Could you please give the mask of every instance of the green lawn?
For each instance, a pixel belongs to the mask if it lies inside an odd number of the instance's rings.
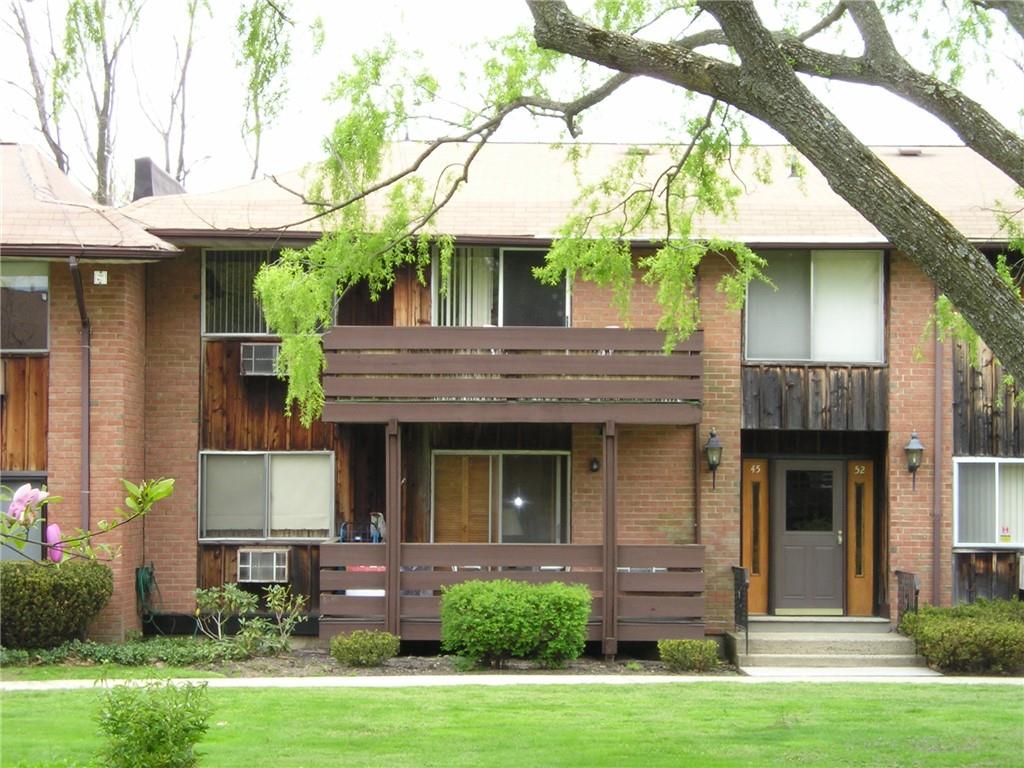
[[[239,766],[516,766],[763,766],[793,764],[801,766],[888,765],[911,766],[1016,766],[1024,760],[1024,698],[1019,687],[837,684],[776,684],[754,685],[706,683],[684,685],[476,687],[389,689],[217,689],[208,691],[214,707],[210,731],[201,744],[202,766]],[[98,745],[94,718],[100,690],[35,693],[4,693],[2,710],[2,766],[86,763]]]
[[[77,665],[56,665],[26,666],[10,666],[0,668],[0,679],[8,681],[37,681],[93,679],[155,679],[178,678],[204,678],[225,677],[221,673],[189,667],[155,666],[126,666],[117,664]]]

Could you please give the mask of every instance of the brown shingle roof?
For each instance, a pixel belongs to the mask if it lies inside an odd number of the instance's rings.
[[[88,258],[155,258],[171,256],[179,252],[174,246],[152,235],[141,225],[115,209],[98,205],[51,161],[29,146],[0,142],[0,251],[6,256],[23,255],[62,256],[70,254]]]
[[[579,186],[571,168],[565,161],[565,150],[541,144],[494,144],[485,147],[472,165],[469,182],[437,218],[435,230],[459,237],[552,237],[570,212]],[[748,156],[740,157],[734,165],[746,191],[737,200],[736,216],[700,219],[695,228],[695,236],[719,236],[756,244],[787,243],[883,243],[883,236],[831,190],[822,175],[807,163],[805,179],[791,178],[786,151],[780,146],[762,148],[772,162],[772,181],[768,185],[754,178],[754,161]],[[247,233],[272,230],[294,233],[315,233],[324,226],[319,220],[295,225],[313,213],[299,198],[268,178],[218,192],[157,197],[138,200],[122,210],[156,232]],[[969,238],[978,241],[1003,240],[992,208],[998,201],[1010,201],[1015,186],[1002,172],[964,147],[926,147],[916,156],[901,155],[896,147],[878,147],[873,150],[917,192],[939,210]],[[626,154],[627,147],[619,145],[591,145],[583,169],[584,179],[592,181]],[[465,155],[466,147],[445,146],[423,165],[421,173],[432,187],[439,169]],[[403,143],[395,146],[390,167],[399,167],[424,150],[424,144]],[[668,166],[665,150],[650,146],[647,165],[652,177]],[[296,189],[304,189],[302,173],[292,173],[277,177],[283,185]],[[637,233],[637,240],[658,235],[654,231]]]

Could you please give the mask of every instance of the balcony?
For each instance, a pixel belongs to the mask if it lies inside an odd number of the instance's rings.
[[[663,353],[664,334],[650,329],[523,327],[478,328],[337,326],[324,335],[323,343],[328,364],[323,379],[326,401],[323,420],[330,422],[368,423],[407,422],[513,422],[659,424],[692,425],[700,422],[702,333],[698,331],[667,354]]]

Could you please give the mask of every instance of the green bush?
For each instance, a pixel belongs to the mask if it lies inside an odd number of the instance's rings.
[[[713,640],[680,639],[682,640],[662,640],[657,643],[660,657],[671,672],[686,672],[690,671],[703,672],[716,668],[719,663],[718,644]]]
[[[584,647],[591,600],[589,591],[585,586],[556,583],[537,585],[508,580],[470,581],[446,589],[443,594],[441,613],[443,647],[446,651],[472,659],[476,663],[500,667],[510,658],[535,659],[545,666],[558,666],[581,655]]]
[[[104,764],[112,768],[186,768],[196,765],[197,759],[194,749],[207,730],[210,711],[205,685],[163,683],[140,686],[116,685],[106,693],[98,715],[100,731],[108,740],[101,754]]]
[[[0,645],[9,648],[50,648],[72,639],[83,638],[87,627],[110,598],[113,590],[113,578],[111,570],[103,564],[86,561],[72,561],[56,567],[27,562],[0,562],[0,611],[4,620],[0,624]]]
[[[905,614],[900,625],[900,631],[914,638],[918,651],[930,665],[943,671],[982,674],[1016,673],[1024,670],[1024,604],[1016,599],[1010,600],[980,600],[974,603],[945,608],[922,606],[917,614]]]
[[[145,640],[135,640],[117,644],[103,644],[90,641],[71,641],[51,649],[37,649],[23,650],[1,649],[0,654],[0,665],[26,665],[59,664],[67,662],[99,664],[117,664],[127,666],[142,666],[155,663],[162,663],[174,666],[187,666],[248,658],[245,648],[233,642],[212,642],[189,637],[158,637]]]
[[[335,636],[330,642],[330,654],[340,663],[352,666],[362,667],[379,666],[399,652],[400,638],[388,632],[378,631],[357,630],[350,633]]]

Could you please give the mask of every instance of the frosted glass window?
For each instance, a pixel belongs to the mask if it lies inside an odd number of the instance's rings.
[[[209,537],[263,537],[265,528],[266,516],[266,454],[209,454],[204,456],[203,486],[203,535]]]
[[[811,359],[818,361],[866,362],[880,362],[882,358],[881,258],[879,253],[867,251],[830,251],[812,253],[813,296],[812,301],[812,332]]]
[[[750,283],[747,307],[747,357],[759,359],[808,360],[810,353],[810,255],[805,252],[774,252],[766,256],[768,263],[766,274],[776,288],[758,281]]]
[[[324,538],[331,535],[334,516],[334,493],[333,454],[296,452],[248,452],[244,453],[202,453],[201,538]]]
[[[998,465],[999,483],[999,513],[998,528],[999,544],[1009,544],[1024,545],[1024,463],[1013,463],[1003,462]]]
[[[326,454],[272,454],[270,460],[270,524],[272,536],[291,535],[324,537],[328,535],[333,505],[333,479],[331,469],[331,457]]]
[[[748,359],[836,362],[882,362],[884,358],[883,333],[882,251],[833,251],[773,251],[764,255],[768,262],[766,273],[776,289],[758,281],[749,285],[746,313],[746,355]]]

